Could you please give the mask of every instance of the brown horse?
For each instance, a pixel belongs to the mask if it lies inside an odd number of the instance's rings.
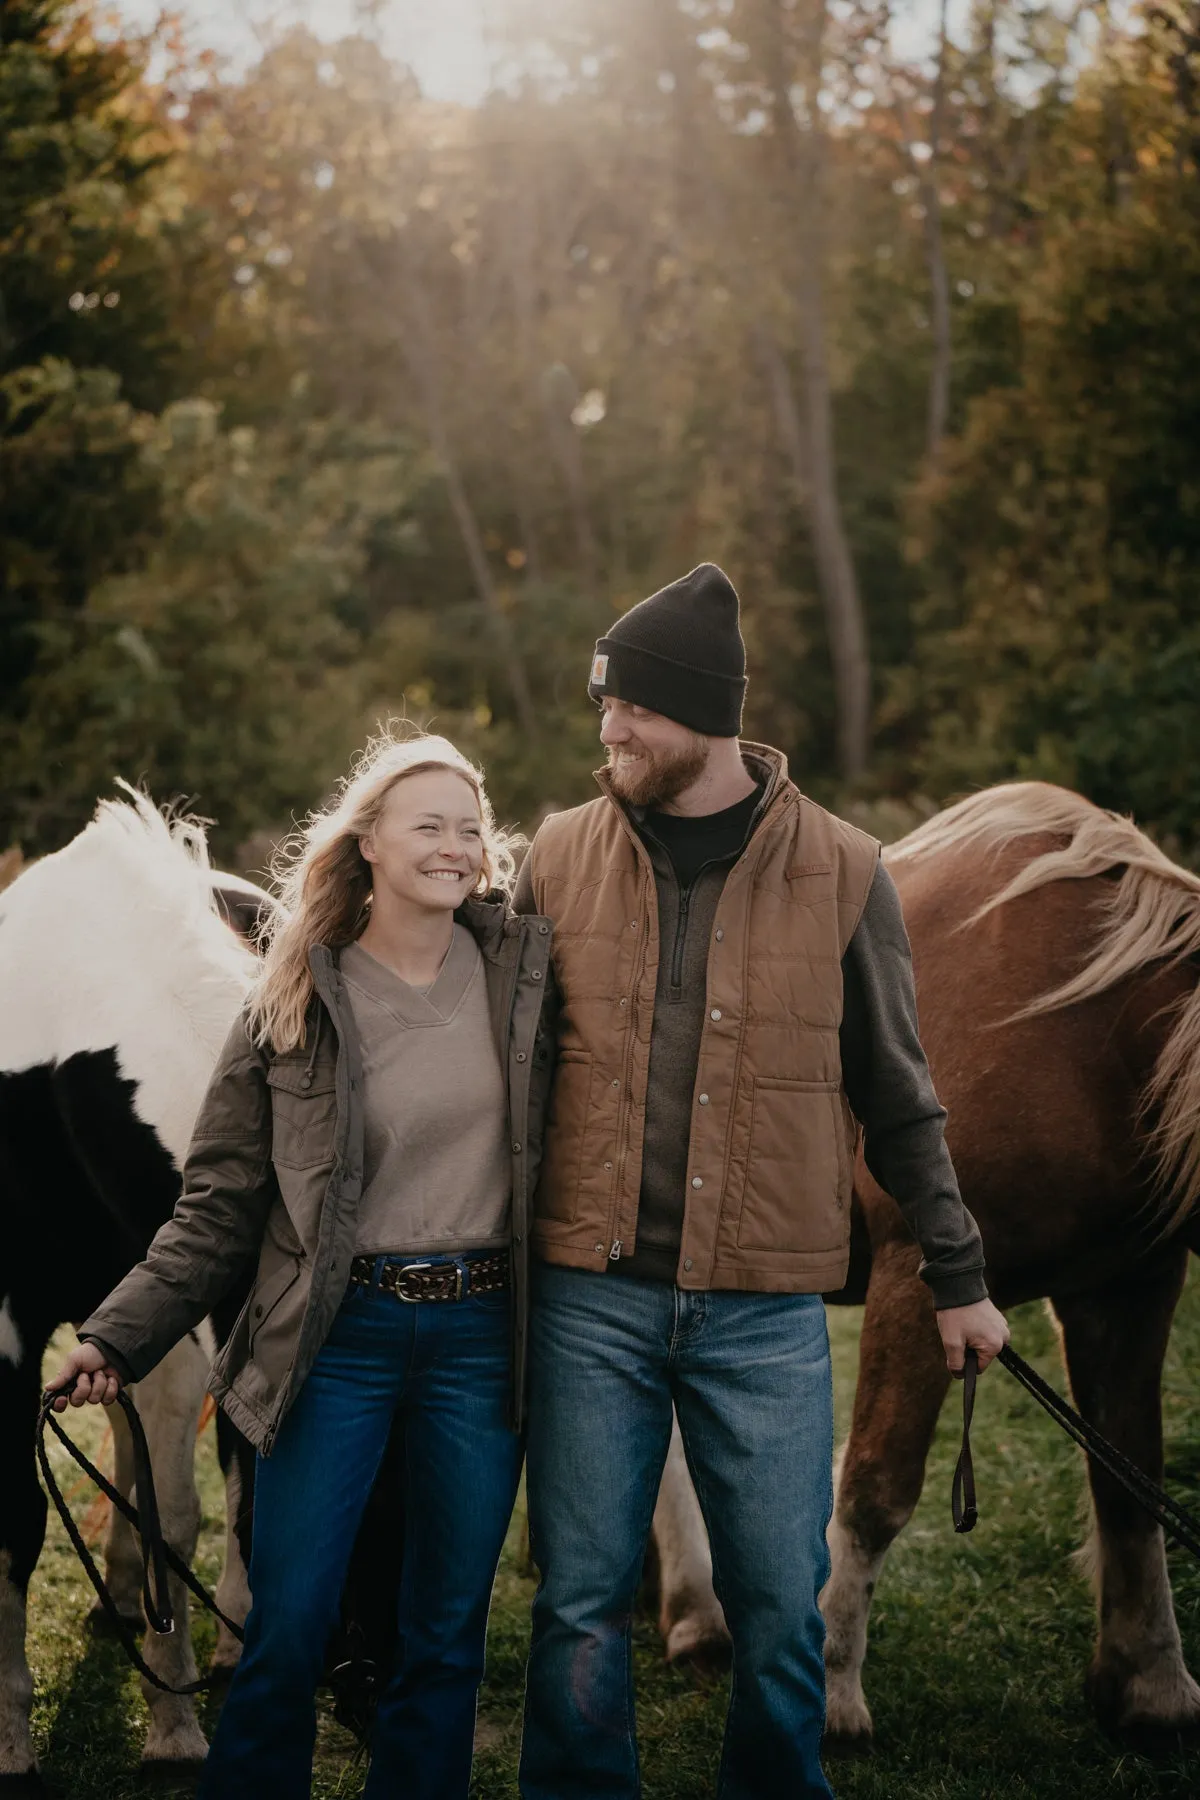
[[[947,1134],[965,1199],[982,1228],[992,1296],[1001,1307],[1047,1296],[1057,1314],[1075,1403],[1134,1461],[1157,1478],[1162,1470],[1160,1379],[1165,1349],[1192,1242],[1200,1248],[1200,878],[1176,866],[1129,822],[1057,787],[1029,782],[987,790],[940,814],[886,852],[912,940],[923,1042],[949,1119]],[[871,1596],[890,1543],[912,1515],[948,1377],[916,1248],[894,1203],[858,1161],[855,1202],[863,1249],[857,1287],[835,1298],[865,1301],[858,1386],[830,1533],[833,1572],[824,1594],[829,1730],[835,1740],[866,1741],[872,1728],[861,1680]],[[1087,1692],[1109,1726],[1177,1729],[1200,1724],[1200,1690],[1184,1666],[1160,1532],[1103,1473],[1090,1468],[1099,1626]],[[664,1622],[689,1649],[713,1638],[713,1601],[704,1593],[696,1545],[678,1569],[671,1531],[662,1532]],[[679,1529],[687,1504],[665,1492],[659,1510]]]

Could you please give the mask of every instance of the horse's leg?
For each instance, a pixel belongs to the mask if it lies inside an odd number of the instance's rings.
[[[0,1790],[31,1795],[41,1792],[30,1728],[33,1683],[26,1656],[26,1599],[29,1582],[43,1545],[48,1504],[37,1477],[32,1447],[40,1393],[40,1366],[45,1341],[30,1341],[34,1334],[21,1329],[6,1298],[0,1310],[0,1433],[12,1449],[0,1481]]]
[[[660,1629],[665,1641],[667,1660],[691,1659],[728,1663],[731,1643],[721,1607],[713,1588],[711,1555],[702,1516],[687,1467],[678,1421],[673,1418],[671,1441],[653,1519],[653,1538],[659,1561],[660,1583]]]
[[[133,1392],[146,1432],[165,1539],[188,1564],[192,1561],[198,1536],[200,1511],[194,1471],[195,1445],[209,1359],[199,1340],[189,1333]],[[151,1716],[143,1754],[143,1765],[202,1761],[208,1749],[191,1699],[163,1693],[143,1679],[142,1686]],[[148,1629],[143,1640],[143,1657],[150,1668],[163,1680],[177,1687],[197,1679],[189,1622],[187,1588],[172,1575],[169,1589],[176,1623],[174,1633],[162,1637]]]
[[[138,1541],[131,1527],[114,1506],[110,1512],[105,1548],[105,1581],[122,1617],[132,1626],[140,1629],[142,1622],[142,1562]],[[123,1496],[130,1498],[134,1481],[132,1440],[123,1412],[115,1406],[108,1410],[107,1418],[112,1430],[114,1455],[114,1485]],[[91,1608],[88,1623],[94,1631],[104,1634],[111,1629],[108,1615],[97,1600]]]
[[[820,1599],[826,1623],[827,1736],[848,1746],[865,1743],[873,1730],[861,1680],[872,1595],[889,1546],[911,1516],[921,1491],[929,1446],[949,1380],[929,1291],[917,1274],[917,1251],[909,1242],[877,1248],[867,1292],[852,1426],[841,1456],[834,1512],[829,1531],[832,1573]]]
[[[254,1484],[255,1456],[253,1448],[222,1412],[218,1411],[216,1421],[219,1460],[225,1479],[226,1513],[225,1551],[222,1572],[214,1597],[221,1610],[240,1626],[244,1624],[249,1611],[250,1595],[247,1573]],[[213,1672],[232,1673],[241,1655],[241,1643],[222,1622],[218,1622],[218,1636],[211,1663]]]
[[[1200,1690],[1185,1666],[1167,1571],[1162,1532],[1110,1476],[1088,1463],[1095,1522],[1094,1542],[1099,1621],[1097,1645],[1087,1682],[1088,1698],[1104,1724],[1112,1728],[1176,1730],[1200,1725]],[[1134,1271],[1104,1289],[1078,1298],[1052,1300],[1062,1326],[1068,1371],[1079,1410],[1127,1456],[1156,1481],[1162,1477],[1161,1371],[1172,1320],[1186,1270],[1187,1249],[1179,1246],[1143,1272]]]

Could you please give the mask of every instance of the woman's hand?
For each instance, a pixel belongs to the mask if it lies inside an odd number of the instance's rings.
[[[122,1384],[118,1371],[106,1362],[103,1351],[95,1343],[83,1342],[70,1352],[55,1378],[49,1384],[49,1390],[62,1390],[53,1401],[53,1411],[62,1412],[68,1404],[78,1407],[88,1403],[113,1404]]]

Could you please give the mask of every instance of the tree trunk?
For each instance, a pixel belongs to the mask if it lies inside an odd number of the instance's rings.
[[[571,414],[578,399],[578,389],[573,377],[563,364],[554,364],[541,372],[538,381],[538,396],[548,440],[566,486],[573,525],[581,579],[589,594],[594,594],[597,583],[598,563],[595,535],[592,528],[581,445]]]
[[[409,327],[402,337],[404,354],[422,406],[431,445],[446,483],[449,499],[476,589],[490,620],[520,725],[533,740],[538,736],[538,719],[525,670],[488,563],[481,533],[451,445],[443,401],[436,347],[427,302],[402,246],[397,258]]]
[[[821,276],[823,244],[824,142],[818,99],[824,31],[824,0],[812,0],[815,8],[805,72],[808,120],[802,127],[792,102],[782,0],[775,0],[769,9],[768,68],[781,155],[796,197],[797,303],[804,380],[799,421],[805,453],[809,516],[835,685],[838,768],[843,780],[856,780],[866,769],[870,742],[870,667],[866,623],[837,488],[835,443]],[[772,382],[777,414],[787,372],[777,347]]]
[[[781,161],[798,209],[794,214],[798,250],[797,301],[804,375],[803,402],[797,402],[787,365],[762,312],[751,270],[742,267],[735,251],[723,272],[746,307],[767,372],[776,417],[791,463],[799,497],[809,521],[835,689],[838,774],[849,782],[861,776],[868,761],[870,733],[870,663],[865,620],[837,490],[832,407],[823,316],[820,215],[822,166],[818,122],[802,131],[792,108],[782,0],[763,0],[757,17],[765,26],[764,61],[774,101]],[[701,115],[705,103],[697,73],[695,35],[686,36],[676,0],[660,0],[661,62],[676,74],[675,113],[681,142],[678,163],[679,205],[704,209],[712,220],[716,242],[737,244],[737,232],[721,200],[718,174],[708,157]],[[809,58],[819,75],[825,0],[810,0],[816,8],[815,53]]]
[[[521,167],[512,219],[505,247],[509,284],[517,330],[519,368],[523,385],[536,404],[552,461],[557,465],[567,491],[575,537],[581,581],[590,594],[596,589],[598,570],[596,540],[592,527],[581,448],[570,414],[576,396],[572,378],[566,377],[573,395],[564,398],[554,377],[557,364],[539,370],[535,322],[535,296],[533,284],[537,230],[533,199],[534,167]]]
[[[952,353],[949,282],[944,253],[940,204],[939,174],[948,46],[947,27],[947,0],[942,0],[938,57],[930,133],[930,156],[921,177],[927,257],[930,281],[933,352],[928,401],[927,450],[931,462],[937,463],[948,420]]]

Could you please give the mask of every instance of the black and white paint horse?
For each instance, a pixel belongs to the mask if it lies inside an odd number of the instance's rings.
[[[60,1323],[81,1321],[139,1259],[175,1204],[184,1154],[217,1054],[246,994],[256,963],[246,935],[270,900],[251,884],[210,871],[203,831],[190,821],[164,819],[145,797],[128,788],[129,800],[102,802],[92,823],[63,850],[32,865],[0,896],[0,1439],[6,1448],[4,1481],[0,1483],[0,1785],[38,1792],[29,1720],[33,1687],[25,1653],[26,1592],[45,1537],[46,1502],[35,1473],[33,1442],[44,1350]],[[134,1392],[148,1435],[166,1536],[188,1561],[195,1547],[201,1513],[193,1473],[194,1448],[213,1344],[208,1325],[182,1342]],[[151,1718],[142,1756],[145,1764],[196,1762],[207,1750],[192,1703],[143,1684]],[[174,1581],[172,1597],[180,1629],[167,1638],[146,1634],[145,1659],[161,1678],[177,1687],[196,1678],[184,1588]],[[106,1544],[106,1580],[123,1613],[140,1620],[141,1565],[132,1533],[115,1517]],[[244,1618],[249,1598],[236,1538],[237,1464],[226,1456],[230,1479],[227,1557],[217,1599],[231,1618]],[[129,1446],[119,1409],[112,1409],[117,1485],[130,1488]],[[223,1627],[214,1662],[232,1667],[239,1647]]]

